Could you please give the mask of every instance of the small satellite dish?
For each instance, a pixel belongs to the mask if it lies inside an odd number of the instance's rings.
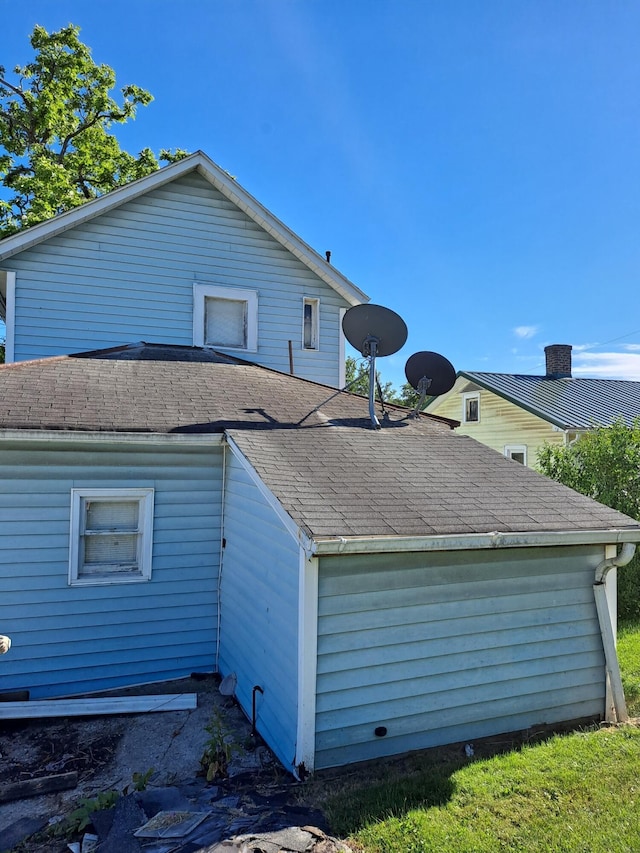
[[[365,304],[352,307],[345,313],[342,323],[343,332],[349,343],[365,357],[369,358],[369,410],[371,422],[374,428],[379,429],[380,424],[375,414],[374,401],[376,380],[375,361],[377,356],[389,356],[403,347],[408,335],[407,326],[400,316],[386,307],[374,304]]]
[[[405,375],[410,385],[420,393],[420,397],[412,413],[416,418],[423,406],[426,396],[438,396],[447,392],[453,387],[456,379],[456,373],[452,364],[443,356],[435,352],[427,351],[421,351],[410,356],[405,365]]]
[[[342,326],[345,336],[351,345],[366,357],[372,356],[371,343],[375,341],[375,356],[388,356],[398,351],[405,344],[408,334],[407,326],[399,315],[386,307],[374,304],[362,304],[350,308],[343,317]]]

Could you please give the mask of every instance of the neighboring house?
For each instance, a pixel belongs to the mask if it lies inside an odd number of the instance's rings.
[[[430,402],[425,411],[459,420],[458,432],[472,437],[503,454],[530,467],[536,467],[538,452],[544,444],[567,445],[595,425],[608,425],[621,416],[629,426],[640,413],[640,381],[581,378],[572,377],[571,346],[555,344],[545,347],[546,371],[545,376],[459,371],[454,388],[449,393]]]
[[[255,698],[256,728],[286,767],[296,773],[426,747],[575,719],[625,716],[614,646],[615,606],[607,576],[628,559],[640,537],[639,523],[503,458],[452,429],[453,421],[375,404],[383,429],[372,430],[367,398],[335,392],[342,346],[338,333],[340,310],[364,296],[200,154],[136,184],[0,243],[13,362],[0,367],[0,626],[14,641],[2,664],[2,690],[29,689],[33,698],[63,696],[180,677],[199,671],[235,674],[237,700],[249,715]],[[236,335],[248,334],[251,300],[235,292],[244,310],[220,304],[216,291],[201,297],[193,282],[257,293],[257,333],[254,350],[242,336],[216,343],[222,316]],[[318,350],[312,350],[305,299],[319,310]],[[100,348],[68,353],[94,335]],[[134,343],[142,335],[172,342]],[[202,329],[211,346],[195,345]],[[289,340],[296,375],[289,375]]]

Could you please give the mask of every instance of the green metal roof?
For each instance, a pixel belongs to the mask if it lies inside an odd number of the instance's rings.
[[[633,381],[586,378],[551,378],[543,376],[461,371],[459,375],[563,429],[587,430],[596,424],[608,425],[621,416],[630,427],[635,417],[640,417],[640,382]]]

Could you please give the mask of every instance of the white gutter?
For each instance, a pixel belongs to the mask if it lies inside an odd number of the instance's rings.
[[[73,443],[84,441],[105,444],[149,445],[160,446],[220,446],[223,441],[223,433],[217,433],[196,434],[190,433],[159,433],[73,430],[59,430],[8,429],[0,431],[0,443],[7,442],[44,442]]]
[[[433,551],[472,550],[523,547],[585,545],[595,544],[599,545],[640,542],[640,525],[636,528],[603,530],[579,530],[536,532],[467,534],[436,536],[412,536],[337,537],[329,539],[315,539],[313,551],[317,556],[341,554],[366,553],[384,553]]]
[[[605,559],[596,567],[594,584],[593,589],[602,638],[605,657],[606,672],[612,695],[612,707],[607,700],[605,717],[606,721],[621,722],[627,722],[628,717],[616,648],[615,633],[608,604],[606,582],[608,573],[613,569],[628,564],[634,555],[636,548],[634,544],[626,542],[615,556]]]

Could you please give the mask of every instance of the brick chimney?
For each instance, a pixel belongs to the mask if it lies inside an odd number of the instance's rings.
[[[572,366],[571,355],[572,345],[554,344],[545,347],[546,367],[546,377],[552,379],[571,378],[572,374]]]

